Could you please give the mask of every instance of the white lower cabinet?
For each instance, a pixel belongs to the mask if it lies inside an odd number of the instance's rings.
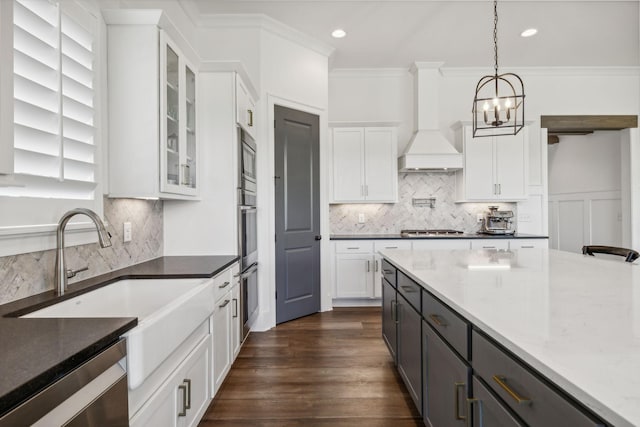
[[[211,318],[212,322],[213,346],[213,373],[212,394],[214,395],[218,391],[230,368],[232,361],[231,336],[231,307],[231,292],[228,292],[216,302],[216,308]]]
[[[372,270],[373,256],[370,252],[366,254],[337,254],[336,259],[336,297],[341,298],[362,298],[371,297],[373,292],[372,286],[373,280]]]
[[[441,239],[431,239],[413,240],[413,249],[422,250],[447,250],[470,249],[470,239],[448,239],[445,238]]]
[[[238,275],[239,268],[237,263],[212,278],[211,284],[215,289],[215,302],[211,300],[211,316],[195,329],[140,386],[128,390],[130,425],[134,427],[179,427],[196,426],[199,422],[215,394],[219,389],[241,347],[239,307],[240,289]]]
[[[486,238],[444,238],[385,240],[338,240],[332,243],[332,274],[334,286],[333,298],[337,304],[343,304],[349,300],[380,299],[382,294],[381,256],[377,253],[381,250],[398,249],[431,250],[450,250],[483,249],[501,250],[535,248],[548,248],[548,239],[530,239],[495,237]]]
[[[231,329],[231,344],[232,360],[235,360],[240,350],[241,344],[241,329],[242,325],[240,317],[240,292],[239,277],[233,279],[237,281],[231,291],[232,302]]]
[[[472,239],[471,242],[471,249],[488,249],[509,250],[509,239]]]
[[[346,299],[381,298],[380,258],[377,254],[380,249],[411,249],[411,241],[407,240],[350,240],[337,242],[333,245],[334,253],[334,299]]]
[[[509,249],[525,249],[544,248],[548,248],[548,239],[510,239],[509,244]]]
[[[156,391],[130,421],[131,427],[146,426],[166,426],[177,427],[197,425],[206,409],[211,397],[209,383],[210,379],[211,343],[211,336],[207,335]]]

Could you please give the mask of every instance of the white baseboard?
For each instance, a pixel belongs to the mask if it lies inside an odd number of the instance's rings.
[[[381,307],[381,299],[369,298],[342,298],[340,299],[332,299],[333,307]]]

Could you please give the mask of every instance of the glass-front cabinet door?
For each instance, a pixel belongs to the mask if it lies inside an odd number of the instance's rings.
[[[192,196],[197,194],[196,180],[197,172],[196,158],[197,154],[196,137],[196,74],[193,67],[188,64],[182,54],[165,33],[161,31],[160,42],[161,85],[160,89],[161,101],[160,164],[160,188],[161,192]]]
[[[197,156],[196,143],[196,74],[189,65],[185,65],[186,89],[185,105],[186,109],[186,139],[185,180],[182,184],[195,190],[197,182],[197,165],[196,160]]]

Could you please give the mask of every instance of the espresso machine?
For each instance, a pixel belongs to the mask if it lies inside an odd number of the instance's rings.
[[[489,206],[489,211],[485,216],[482,223],[482,228],[480,232],[483,234],[502,235],[515,234],[515,228],[513,225],[513,219],[514,215],[513,211],[508,210],[500,211],[498,206]]]

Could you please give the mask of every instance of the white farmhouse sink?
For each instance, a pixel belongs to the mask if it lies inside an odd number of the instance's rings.
[[[28,314],[21,317],[49,318],[138,317],[138,325],[123,336],[127,338],[127,355],[126,359],[129,388],[135,389],[203,322],[213,313],[214,290],[212,279],[135,279],[120,281]]]

